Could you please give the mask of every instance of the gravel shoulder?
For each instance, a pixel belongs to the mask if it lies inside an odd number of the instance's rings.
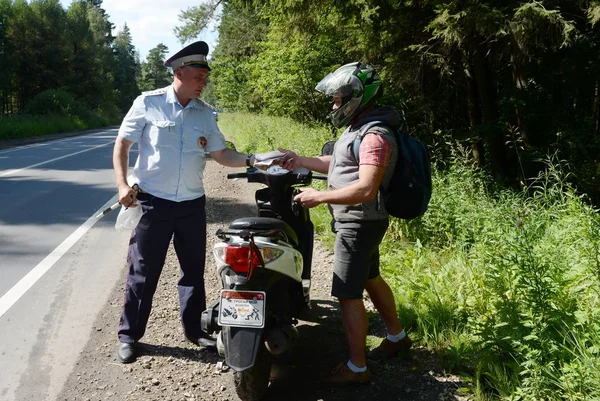
[[[177,286],[179,270],[174,250],[171,246],[154,299],[154,305],[146,333],[140,344],[140,356],[134,364],[121,365],[116,358],[117,328],[121,308],[126,274],[125,255],[123,255],[123,281],[112,290],[109,302],[97,317],[86,346],[57,400],[190,400],[211,400],[232,401],[239,400],[234,391],[231,371],[220,372],[215,366],[220,360],[217,354],[203,352],[185,340],[179,321]],[[330,294],[332,253],[316,242],[313,260],[313,285],[310,310],[299,326],[300,340],[291,353],[276,362],[272,371],[272,381],[266,400],[340,401],[345,400],[440,400],[461,399],[455,391],[463,385],[457,376],[447,375],[440,370],[436,357],[424,348],[416,347],[411,361],[398,359],[390,362],[369,365],[375,377],[370,385],[338,389],[329,388],[319,384],[320,380],[333,366],[347,357],[338,303]],[[215,232],[236,218],[255,215],[254,192],[259,186],[242,180],[226,180],[226,173],[240,170],[226,168],[209,159],[205,176],[207,192],[208,246],[210,251],[216,240]],[[207,304],[216,298],[220,286],[211,252],[207,253],[206,274]],[[371,334],[381,336],[383,332],[383,324],[374,316],[371,323]]]

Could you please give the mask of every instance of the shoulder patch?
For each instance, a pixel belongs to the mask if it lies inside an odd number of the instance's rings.
[[[156,90],[142,92],[142,96],[152,96],[165,94],[168,88],[169,87],[165,87],[165,88],[156,89]]]

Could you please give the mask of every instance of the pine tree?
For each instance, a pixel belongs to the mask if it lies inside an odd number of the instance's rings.
[[[132,43],[132,39],[130,30],[126,23],[120,31],[119,31],[115,39],[114,45],[115,65],[115,90],[118,91],[117,104],[122,111],[126,111],[140,91],[137,85],[137,78],[139,71],[139,58],[135,49]]]
[[[169,50],[167,46],[161,43],[149,51],[146,61],[141,64],[141,73],[139,83],[140,90],[146,91],[164,87],[168,85],[172,82],[172,77],[167,69],[164,65],[164,61]]]

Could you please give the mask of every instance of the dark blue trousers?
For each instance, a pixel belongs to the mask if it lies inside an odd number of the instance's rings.
[[[127,261],[129,270],[125,290],[125,299],[118,332],[119,341],[127,343],[137,342],[144,334],[152,305],[152,301],[165,260],[169,245],[172,238],[174,246],[180,265],[180,278],[178,285],[181,321],[185,335],[191,338],[199,338],[201,331],[201,313],[206,307],[204,283],[204,275],[206,248],[206,229],[205,196],[194,200],[179,202],[169,201],[144,193],[138,195],[138,202],[143,211],[141,220],[131,235]]]

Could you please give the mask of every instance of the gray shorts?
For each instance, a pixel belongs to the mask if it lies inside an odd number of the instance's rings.
[[[334,249],[334,270],[332,288],[332,296],[344,299],[361,299],[367,280],[375,278],[380,274],[379,267],[379,246],[384,236],[388,226],[388,220],[366,222],[359,228],[337,228]]]

